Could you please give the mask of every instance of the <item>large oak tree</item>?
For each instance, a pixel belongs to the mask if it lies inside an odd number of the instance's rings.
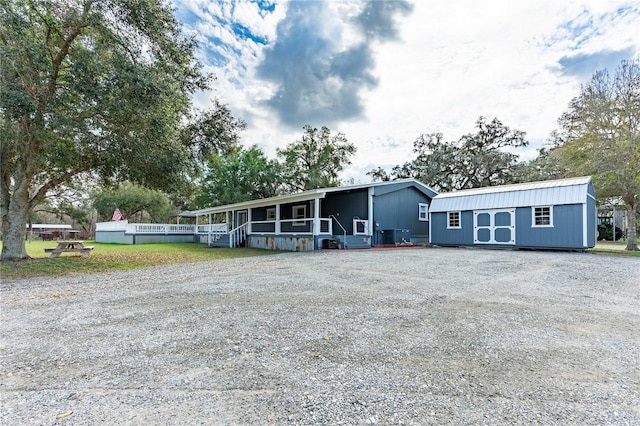
[[[567,111],[559,118],[560,129],[554,133],[555,145],[552,153],[558,161],[559,168],[568,176],[583,175],[592,175],[597,196],[600,200],[608,198],[621,198],[626,208],[628,220],[627,250],[638,250],[636,230],[637,213],[640,202],[640,61],[634,61],[623,61],[612,76],[607,70],[596,71],[590,81],[582,86],[580,94],[571,101]]]
[[[214,155],[207,167],[207,172],[199,187],[195,200],[197,208],[216,206],[237,203],[255,199],[266,198],[278,195],[282,185],[282,167],[277,161],[268,159],[262,150],[256,146],[252,146],[246,149],[224,155]]]
[[[194,154],[208,152],[201,146],[211,144],[211,139],[184,138],[195,129],[185,129],[184,123],[190,119],[190,98],[195,91],[206,88],[209,81],[194,58],[195,42],[184,36],[167,2],[161,0],[0,0],[0,202],[3,244],[2,260],[27,259],[24,241],[27,216],[51,190],[73,177],[89,172],[107,181],[129,181],[156,188],[165,188],[182,183]],[[227,109],[216,104],[224,119],[228,118]],[[214,113],[199,117],[204,121],[216,117]]]
[[[338,133],[332,136],[330,129],[324,126],[320,129],[305,124],[303,128],[304,132],[301,139],[288,144],[284,149],[277,149],[277,156],[283,159],[282,165],[283,169],[285,192],[293,192],[328,187],[340,186],[339,174],[347,165],[351,164],[351,157],[356,153],[356,148],[353,144],[348,142],[344,134]]]
[[[438,191],[449,191],[479,187],[500,185],[513,182],[518,158],[513,150],[527,145],[524,132],[510,128],[496,118],[490,121],[481,116],[476,123],[477,132],[464,135],[457,141],[445,141],[442,133],[422,134],[414,142],[415,159],[402,165],[395,166],[390,175],[380,167],[367,173],[375,180],[386,180],[411,177],[418,179]]]

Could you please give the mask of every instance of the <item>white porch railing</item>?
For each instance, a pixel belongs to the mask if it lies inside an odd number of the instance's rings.
[[[170,224],[130,223],[125,220],[119,221],[101,222],[96,224],[96,231],[123,231],[127,234],[188,234],[209,235],[208,241],[216,240],[224,235],[230,235],[230,244],[234,246],[242,242],[248,236],[249,222],[229,231],[229,223],[202,224],[198,225]],[[285,234],[294,234],[333,235],[332,227],[333,223],[332,218],[318,218],[319,229],[315,231],[315,218],[298,218],[296,219],[288,219],[250,222],[253,234],[268,234],[272,235]]]
[[[100,222],[96,224],[96,231],[123,231],[128,234],[194,234],[196,230],[195,225],[173,224],[162,224],[140,223],[129,223],[125,220],[121,221]]]
[[[247,234],[248,223],[243,223],[245,224],[240,225],[229,232],[230,237],[229,242],[229,247],[233,248],[239,246],[246,240]]]
[[[254,234],[294,234],[332,235],[332,220],[325,218],[319,218],[319,228],[318,233],[314,232],[314,218],[307,218],[303,219],[299,218],[297,219],[270,220],[258,221],[251,221],[251,233]]]
[[[354,236],[359,235],[366,235],[364,236],[370,235],[369,232],[369,224],[368,220],[363,220],[358,218],[354,218],[353,221],[353,234]]]
[[[214,224],[206,224],[197,226],[197,234],[208,234],[210,233],[215,234],[226,234],[228,230],[228,223],[216,223]]]
[[[127,226],[126,233],[143,234],[147,234],[151,233],[156,234],[195,234],[195,225],[167,224],[128,224]]]
[[[320,235],[333,235],[332,226],[332,220],[329,218],[321,218],[320,221],[320,229],[318,233]]]
[[[96,231],[126,231],[128,223],[127,219],[120,221],[100,222],[96,223]]]

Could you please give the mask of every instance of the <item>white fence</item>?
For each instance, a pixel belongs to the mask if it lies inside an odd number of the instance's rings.
[[[227,223],[218,223],[214,224],[206,224],[197,226],[197,234],[206,234],[210,233],[215,234],[225,234],[229,231]]]
[[[130,223],[126,220],[118,221],[102,222],[96,223],[96,232],[106,231],[108,232],[123,231],[127,234],[209,234],[218,235],[230,233],[229,226],[227,223],[206,224],[194,225],[172,224]],[[290,233],[311,233],[313,228],[313,219],[287,219],[289,220],[254,221],[250,223],[255,224],[271,224],[273,229],[256,230],[257,233],[271,234]],[[320,218],[319,223],[320,228],[317,233],[319,235],[332,235],[332,219]],[[288,229],[282,229],[284,224]],[[302,229],[295,229],[298,225]],[[359,221],[365,223],[367,221]]]
[[[121,221],[101,222],[96,224],[96,231],[123,231],[127,234],[195,234],[195,225],[171,224],[150,224],[138,223],[130,224],[125,220]]]

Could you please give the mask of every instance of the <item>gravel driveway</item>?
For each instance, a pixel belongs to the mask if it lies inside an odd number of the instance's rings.
[[[287,253],[271,256],[168,266],[116,273],[2,282],[0,345],[0,424],[85,425],[110,424],[252,424],[356,424],[595,424],[640,424],[640,259],[576,253],[414,248],[410,249]]]

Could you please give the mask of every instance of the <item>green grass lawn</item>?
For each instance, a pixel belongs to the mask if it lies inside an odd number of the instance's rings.
[[[56,276],[80,273],[110,272],[166,264],[208,261],[231,258],[256,256],[276,254],[276,251],[246,248],[208,248],[205,244],[187,243],[166,243],[135,245],[109,244],[87,241],[84,245],[91,245],[95,247],[90,257],[86,259],[75,253],[65,253],[55,259],[49,259],[44,249],[50,247],[55,247],[57,243],[53,241],[35,241],[26,243],[27,253],[34,259],[29,261],[13,262],[3,262],[0,268],[0,278],[29,278],[41,276]],[[598,254],[604,254],[640,257],[640,252],[623,251],[624,243],[599,243],[597,247],[588,251]]]
[[[97,243],[93,241],[86,241],[84,245],[93,245],[94,249],[88,259],[76,253],[63,253],[60,257],[53,259],[48,258],[49,254],[44,252],[44,248],[55,247],[58,243],[54,241],[34,241],[26,243],[27,254],[34,260],[15,262],[3,262],[0,268],[0,278],[29,278],[41,276],[57,276],[78,273],[110,272],[166,264],[207,261],[231,258],[267,255],[278,253],[274,251],[246,248],[208,248],[205,244],[189,243],[167,243],[132,245]]]
[[[595,248],[589,249],[590,252],[601,254],[610,254],[615,255],[636,257],[640,257],[640,251],[625,251],[626,241],[618,241],[614,242],[610,241],[598,241]]]

